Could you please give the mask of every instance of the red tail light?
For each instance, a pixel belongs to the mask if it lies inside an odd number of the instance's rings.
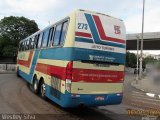
[[[73,67],[73,61],[72,61],[67,64],[66,73],[66,79],[70,79],[71,81],[72,77]]]

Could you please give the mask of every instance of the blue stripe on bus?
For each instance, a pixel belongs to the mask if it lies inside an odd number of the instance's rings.
[[[32,81],[34,70],[36,66],[37,61],[40,50],[36,50],[35,49],[34,54],[31,66],[30,72],[29,76],[30,74],[31,80],[30,78],[30,83],[32,83],[33,79]]]
[[[79,37],[75,37],[75,41],[88,43],[93,43],[93,39],[83,38]]]
[[[96,27],[92,17],[91,14],[86,14],[85,12],[85,16],[86,18],[88,23],[91,30],[92,35],[95,42],[95,43],[105,45],[113,46],[122,48],[126,48],[126,46],[122,44],[115,43],[106,41],[102,41],[99,37],[99,35]]]
[[[32,76],[20,70],[19,71],[20,76],[28,82],[31,83]]]
[[[104,51],[94,50],[79,48],[69,47],[65,47],[67,48],[52,48],[44,50],[42,50],[39,56],[40,59],[49,59],[66,60],[71,60],[75,61],[82,60],[91,60],[91,57],[94,57],[94,59],[92,60],[98,61],[102,61],[111,62],[111,61],[107,58],[114,58],[114,60],[112,62],[122,64],[126,63],[125,62],[125,54],[120,53],[108,52]],[[98,59],[100,60],[96,60],[95,57],[100,58]]]

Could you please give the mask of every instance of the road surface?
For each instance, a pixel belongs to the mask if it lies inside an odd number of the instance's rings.
[[[126,77],[124,87],[124,95],[123,104],[119,106],[107,106],[92,108],[80,108],[68,109],[64,109],[55,104],[49,100],[46,101],[42,99],[36,95],[32,93],[27,84],[22,78],[17,78],[15,74],[0,74],[0,111],[1,115],[8,113],[9,115],[10,113],[17,114],[36,114],[36,119],[42,119],[49,120],[54,118],[54,120],[62,120],[60,119],[67,120],[98,120],[96,119],[103,120],[107,120],[120,119],[119,117],[123,116],[118,114],[118,113],[125,114],[127,113],[125,109],[126,108],[122,108],[123,105],[127,105],[129,109],[130,108],[135,107],[144,108],[146,104],[149,105],[154,103],[155,104],[159,103],[160,100],[155,100],[154,98],[150,98],[146,96],[143,92],[137,90],[130,85],[131,81],[133,80],[134,76],[133,74],[127,74]],[[144,105],[140,103],[145,102],[145,105]],[[3,117],[1,116],[0,116],[1,119]],[[124,113],[121,111],[125,111]],[[124,118],[126,118],[127,119],[125,115]],[[138,105],[141,104],[142,106]]]
[[[131,86],[131,82],[132,82],[134,77],[134,80],[136,76],[132,74],[127,74],[126,77],[124,84],[124,93],[123,104],[124,104],[135,107],[142,109],[153,109],[158,110],[156,109],[160,110],[160,99],[156,97],[157,98],[155,98],[148,96],[147,95],[145,92],[138,90]],[[131,78],[133,79],[130,79]]]

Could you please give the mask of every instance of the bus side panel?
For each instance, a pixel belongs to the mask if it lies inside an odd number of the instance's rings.
[[[34,50],[36,51],[31,50],[31,51],[20,52],[18,53],[18,57],[17,61],[19,73],[21,77],[27,81],[27,82],[32,83],[32,80],[35,67],[39,53],[40,50]]]

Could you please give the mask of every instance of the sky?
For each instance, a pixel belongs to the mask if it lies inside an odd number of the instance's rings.
[[[123,20],[126,26],[126,29],[127,33],[140,33],[141,31],[142,15],[142,4],[143,0],[0,0],[0,19],[1,19],[7,16],[23,16],[32,20],[35,20],[41,30],[42,29],[50,24],[48,23],[53,23],[68,15],[68,14],[74,10],[79,9],[91,10],[94,11],[99,12],[110,15]],[[160,32],[160,0],[146,0],[145,7],[145,17],[144,28],[144,32]]]
[[[88,0],[36,0],[0,0],[0,19],[4,18],[6,16],[23,16],[36,21],[40,29],[44,28],[46,26],[50,23],[53,23],[68,15],[68,14],[74,10],[78,9],[82,9],[91,10],[99,12],[113,16],[121,19],[125,22],[127,33],[137,33],[141,32],[142,4],[142,0]],[[145,9],[145,24],[144,31],[147,32],[155,32],[160,31],[160,0],[146,0]]]

